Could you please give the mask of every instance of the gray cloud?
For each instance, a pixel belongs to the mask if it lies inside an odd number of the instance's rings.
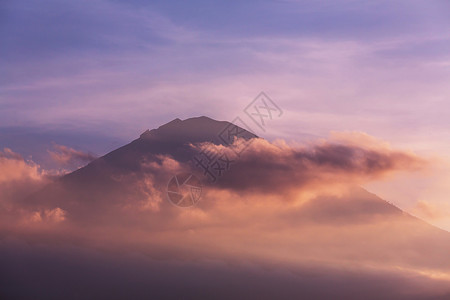
[[[276,193],[319,183],[323,185],[337,183],[356,184],[379,178],[394,171],[407,170],[416,170],[425,166],[426,162],[422,159],[410,153],[380,148],[376,149],[368,147],[363,144],[354,144],[336,143],[332,141],[299,148],[273,144],[261,139],[257,139],[246,148],[241,157],[235,159],[235,163],[231,167],[231,171],[225,173],[224,177],[219,177],[218,186],[233,190],[248,190],[252,192],[258,191],[266,193]],[[209,144],[205,144],[199,147],[201,149],[216,148],[218,152],[222,147]]]

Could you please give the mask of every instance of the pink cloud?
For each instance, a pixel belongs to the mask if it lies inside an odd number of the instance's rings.
[[[92,161],[97,158],[95,155],[81,151],[62,145],[56,144],[53,146],[54,150],[48,150],[49,153],[53,160],[63,165],[75,163],[87,163]]]

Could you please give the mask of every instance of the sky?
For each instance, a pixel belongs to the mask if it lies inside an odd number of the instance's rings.
[[[281,1],[110,1],[98,0],[69,2],[53,0],[34,0],[20,1],[4,0],[0,5],[0,148],[8,148],[45,166],[56,167],[50,162],[55,149],[62,151],[64,146],[99,156],[135,139],[147,129],[155,128],[174,119],[205,115],[215,119],[232,121],[237,116],[245,117],[244,108],[263,90],[283,111],[283,115],[269,124],[266,132],[255,130],[257,134],[271,141],[282,139],[292,144],[312,139],[326,139],[344,133],[359,132],[389,144],[392,148],[412,152],[430,162],[425,171],[404,173],[388,179],[366,183],[366,188],[403,209],[450,231],[450,129],[448,117],[450,113],[450,3],[446,1],[349,1]],[[69,170],[77,165],[64,165]]]
[[[249,299],[259,292],[262,298],[353,298],[357,295],[375,299],[448,299],[450,274],[450,233],[421,222],[404,211],[450,232],[450,24],[448,0],[334,0],[173,1],[115,0],[1,0],[0,5],[0,261],[0,298],[31,298],[41,294],[50,298],[80,298],[80,291],[93,298],[204,298]],[[172,175],[200,172],[187,162],[191,154],[213,149],[233,154],[242,147],[246,150],[217,182],[204,181],[200,201],[192,208],[180,208],[166,200]],[[222,124],[206,118],[177,121],[144,135],[132,144],[144,132],[178,118],[183,120],[205,115],[216,120],[233,121],[263,138],[226,146],[208,143]],[[247,113],[249,106],[263,91],[278,108],[264,128],[256,125]],[[184,134],[205,143],[185,144]],[[60,176],[93,162],[86,167],[59,180]],[[120,147],[106,158],[96,159]]]

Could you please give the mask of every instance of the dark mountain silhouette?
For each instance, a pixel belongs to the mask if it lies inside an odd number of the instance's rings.
[[[431,299],[426,292],[410,295],[406,290],[417,285],[413,282],[429,282],[431,277],[421,278],[422,274],[448,274],[450,270],[450,234],[404,212],[390,203],[359,187],[351,187],[344,193],[334,195],[318,193],[315,198],[298,207],[287,210],[268,211],[261,215],[249,215],[249,222],[245,217],[246,212],[236,208],[236,213],[245,216],[228,221],[221,217],[222,210],[212,218],[207,227],[202,218],[188,226],[177,218],[188,211],[173,206],[164,198],[158,210],[148,213],[128,208],[157,196],[156,191],[143,191],[142,187],[148,180],[160,188],[164,197],[164,189],[173,174],[165,171],[164,159],[189,166],[189,162],[197,152],[191,145],[207,142],[227,146],[220,134],[232,123],[215,121],[205,116],[183,120],[176,119],[156,129],[145,131],[139,138],[120,148],[61,178],[23,201],[22,206],[34,211],[60,208],[66,212],[66,221],[78,235],[72,234],[69,242],[77,244],[76,240],[94,240],[96,246],[111,229],[112,245],[126,243],[128,237],[143,231],[171,233],[175,231],[180,234],[163,241],[171,247],[154,244],[144,246],[132,239],[131,249],[166,259],[204,258],[225,259],[231,256],[258,262],[263,265],[270,260],[281,260],[280,265],[285,265],[283,258],[289,257],[316,264],[301,270],[292,270],[305,282],[300,286],[297,279],[288,278],[291,283],[281,284],[284,275],[269,277],[263,280],[247,269],[242,274],[245,283],[251,276],[253,285],[234,285],[234,289],[217,288],[217,281],[230,279],[231,273],[221,267],[213,268],[219,278],[213,279],[203,274],[199,265],[170,271],[165,276],[178,278],[194,269],[204,280],[210,289],[229,295],[248,299],[253,292],[251,287],[274,280],[278,283],[266,287],[268,294],[260,299],[275,299],[277,294],[289,297],[303,294],[306,298],[328,299],[332,298],[359,299]],[[38,230],[32,235],[25,235],[28,240],[50,239],[51,233],[59,236],[53,240],[65,240],[66,231],[42,234]],[[91,261],[72,254],[64,254],[82,263],[81,272],[73,277],[81,282],[80,275],[90,269]],[[206,212],[214,206],[216,199],[204,199],[197,204],[199,209]],[[141,288],[137,294],[150,294],[142,284],[117,282],[117,286]],[[189,285],[182,286],[188,292],[177,294],[176,298],[184,296],[188,299],[196,298],[198,289],[189,290]],[[118,279],[108,271],[108,267],[101,265],[103,276],[110,282]],[[170,294],[167,289],[159,287],[164,281],[153,288],[161,298]],[[257,136],[239,127],[240,137],[249,140]],[[227,175],[243,181],[242,174],[232,167]],[[134,261],[132,265],[120,264],[121,269],[131,274],[136,268]],[[161,269],[152,262],[141,273],[150,276],[148,272]],[[444,290],[436,290],[435,299],[448,299]],[[53,281],[62,271],[54,267],[49,276]],[[219,190],[224,186],[205,183],[205,189]],[[233,193],[229,193],[225,202],[233,203]],[[253,196],[250,192],[240,190],[244,198]],[[105,296],[105,290],[100,287],[95,292]],[[143,239],[152,241],[156,237],[143,235]],[[348,266],[359,266],[354,269],[344,271]],[[393,275],[389,270],[393,269],[401,273]],[[351,284],[359,281],[360,289]],[[8,255],[15,250],[3,250]],[[75,262],[70,268],[79,269]],[[374,285],[386,290],[378,291]],[[91,234],[94,230],[102,234]],[[54,261],[46,257],[43,261]],[[430,282],[429,289],[435,286]]]
[[[148,130],[141,134],[139,138],[95,160],[84,167],[64,176],[37,193],[25,199],[26,204],[37,207],[45,203],[51,206],[57,206],[70,211],[75,215],[77,210],[81,213],[85,213],[85,207],[91,212],[95,211],[96,204],[106,202],[112,205],[125,201],[124,194],[137,195],[128,188],[131,184],[130,180],[137,179],[149,170],[142,170],[142,163],[160,161],[160,155],[168,156],[181,163],[188,163],[197,152],[190,145],[200,143],[209,142],[219,145],[224,143],[219,136],[227,127],[236,125],[223,121],[217,121],[203,116],[184,120],[176,119],[156,129]],[[311,219],[323,222],[327,222],[343,220],[347,222],[363,222],[368,218],[379,216],[401,216],[406,214],[396,207],[361,188],[352,189],[352,195],[346,195],[346,198],[321,197],[303,207],[302,211],[295,213],[304,220]],[[240,136],[246,139],[258,138],[257,136],[238,126],[241,133]],[[231,170],[231,176],[240,177]],[[165,178],[161,181],[166,184],[169,178]],[[131,174],[134,175],[124,180],[120,180]],[[430,226],[423,223],[425,227]]]
[[[145,176],[148,171],[141,168],[144,162],[160,161],[159,155],[166,155],[181,163],[186,163],[192,159],[196,152],[190,145],[199,143],[210,142],[217,145],[225,145],[224,141],[220,138],[220,134],[230,126],[238,128],[241,138],[248,139],[258,137],[246,130],[224,121],[217,121],[204,116],[185,120],[176,119],[156,129],[146,131],[137,139],[128,144],[113,151],[93,161],[84,167],[64,176],[55,182],[25,200],[26,204],[37,207],[45,203],[45,204],[71,210],[74,214],[77,209],[81,214],[85,213],[84,208],[92,212],[99,199],[106,199],[112,205],[128,198],[123,195],[128,193],[137,197],[133,190],[129,190],[131,182],[121,179],[133,175],[135,180]],[[80,202],[89,205],[89,209],[78,206]],[[168,177],[163,179],[167,181]]]

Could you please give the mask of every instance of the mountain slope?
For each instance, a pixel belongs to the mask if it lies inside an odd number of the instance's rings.
[[[212,256],[222,257],[238,252],[244,257],[251,257],[266,260],[280,259],[326,261],[331,264],[344,263],[413,269],[417,272],[450,272],[450,261],[446,258],[450,250],[450,234],[409,215],[387,202],[361,188],[350,187],[339,193],[330,193],[325,189],[316,191],[316,195],[300,205],[294,203],[295,194],[274,195],[231,189],[224,185],[205,182],[203,199],[195,209],[183,210],[168,204],[165,188],[171,176],[176,175],[174,165],[189,166],[188,162],[197,152],[190,144],[210,142],[216,145],[223,144],[218,136],[230,123],[217,121],[204,117],[183,120],[176,119],[156,129],[144,132],[138,139],[94,161],[88,165],[66,176],[25,200],[24,204],[32,209],[44,211],[59,208],[66,212],[66,222],[80,226],[92,228],[114,227],[119,231],[129,228],[145,232],[140,238],[146,240],[151,236],[165,246],[172,245],[179,250],[177,255]],[[238,181],[244,180],[238,160],[226,175]],[[189,241],[182,245],[172,244],[185,239],[185,231],[198,233],[189,236]],[[257,136],[241,129],[246,140]],[[138,242],[140,248],[148,249],[149,245]]]

